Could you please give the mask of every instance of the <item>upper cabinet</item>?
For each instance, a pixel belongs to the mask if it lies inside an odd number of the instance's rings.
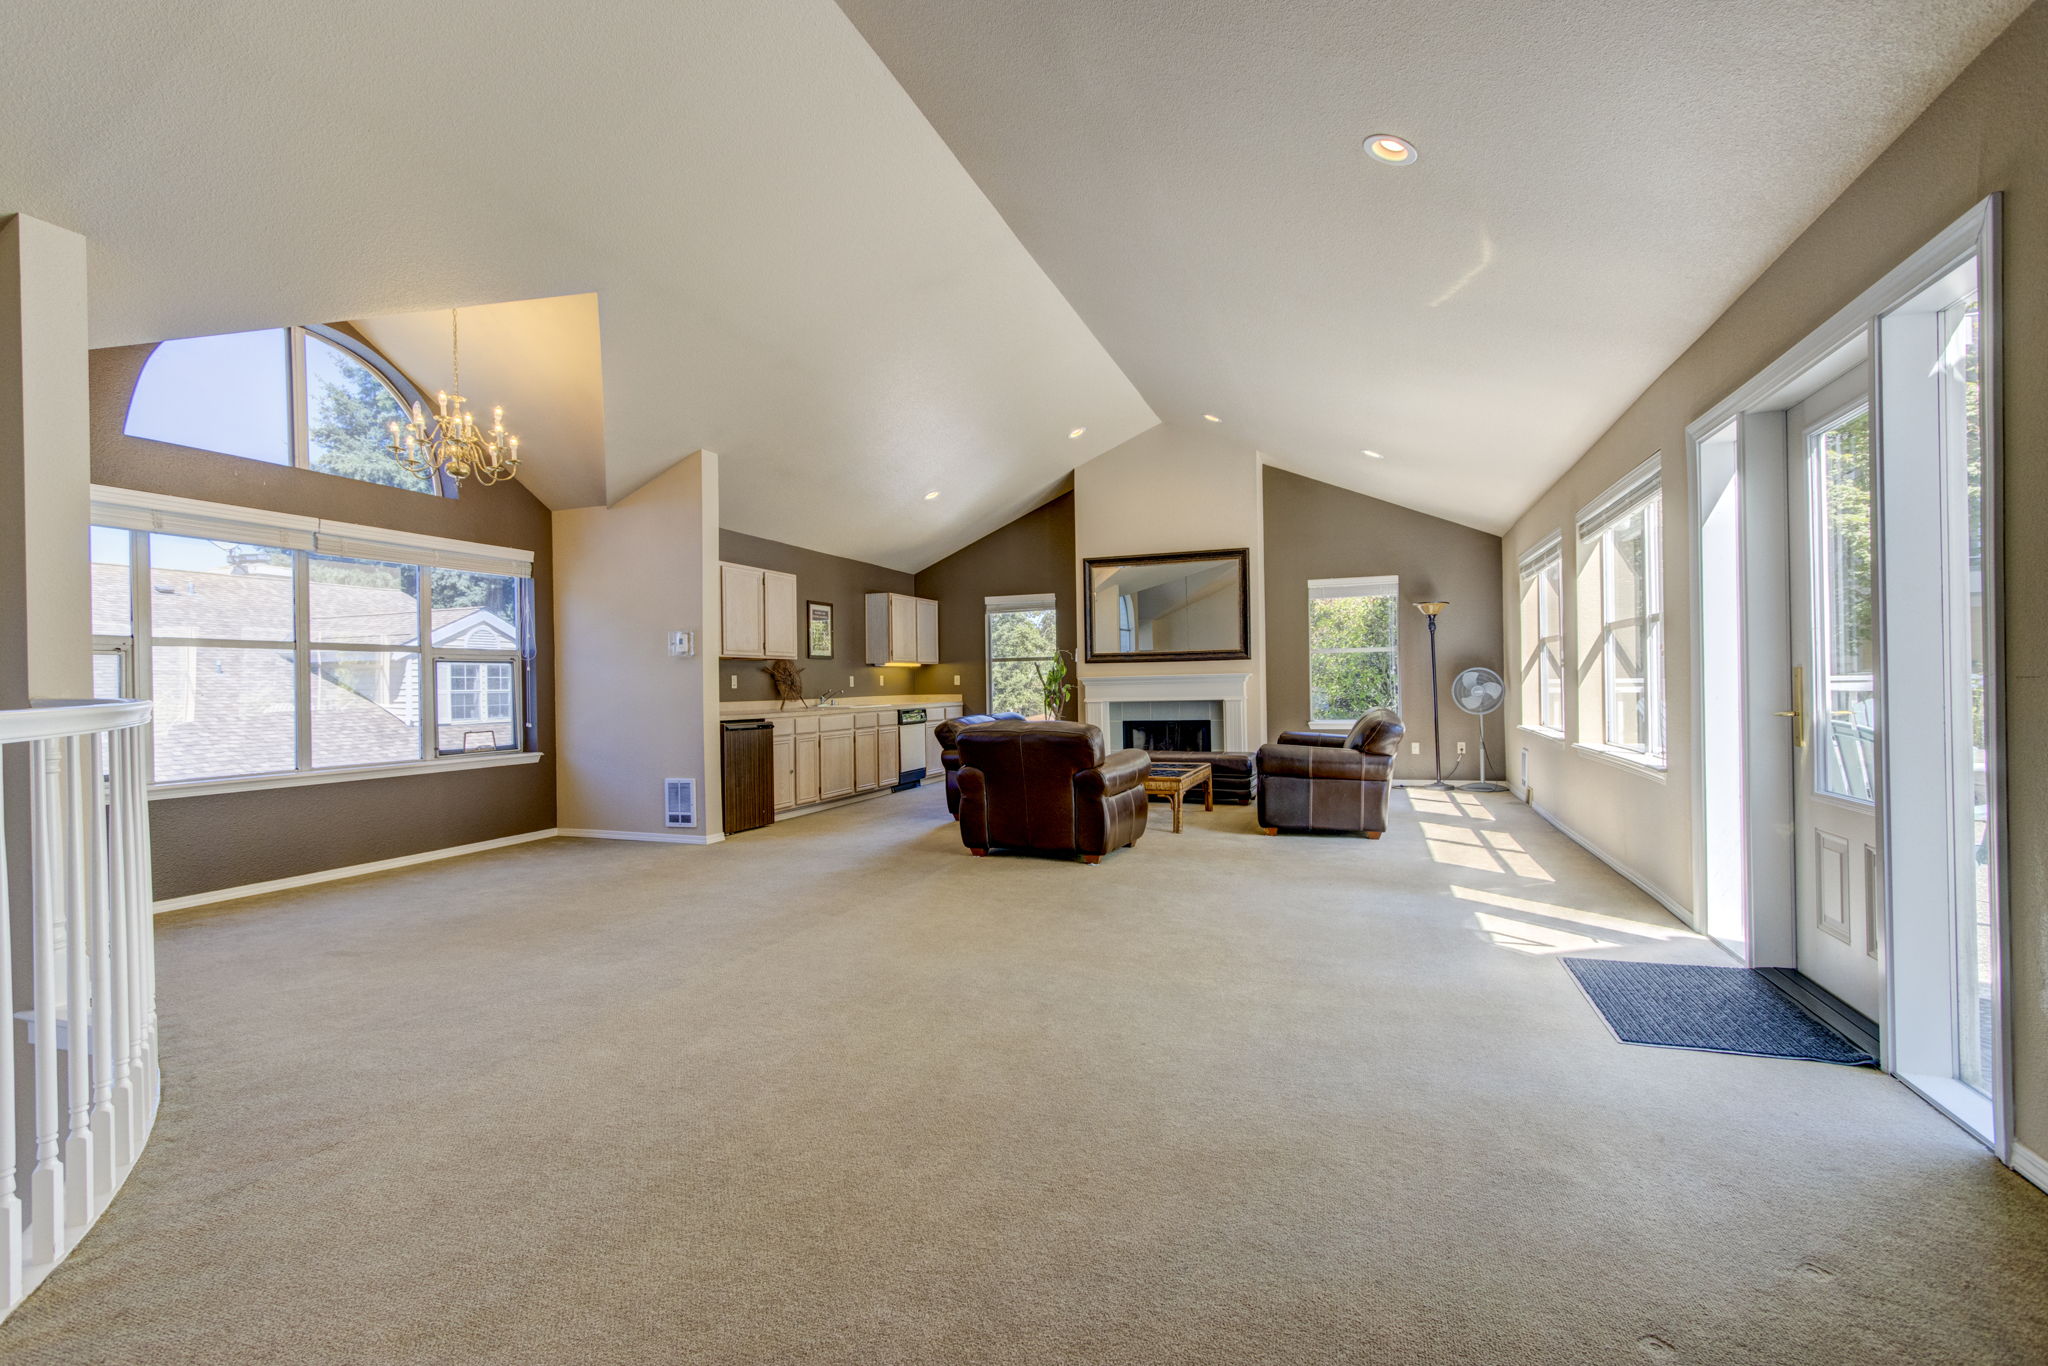
[[[721,562],[721,658],[798,658],[802,633],[796,577],[792,574]]]
[[[871,593],[866,595],[867,663],[871,665],[929,664],[938,662],[938,602],[895,593]]]

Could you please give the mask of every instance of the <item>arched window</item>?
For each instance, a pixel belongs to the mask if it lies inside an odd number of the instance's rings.
[[[424,493],[453,494],[453,489],[403,470],[387,448],[389,422],[404,419],[411,404],[423,400],[407,379],[373,349],[335,329],[294,327],[166,341],[152,351],[133,390],[124,428],[127,435],[352,478]]]

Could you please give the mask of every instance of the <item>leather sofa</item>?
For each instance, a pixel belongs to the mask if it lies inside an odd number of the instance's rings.
[[[1111,851],[1136,842],[1146,828],[1149,805],[1144,785],[1151,757],[1139,748],[1107,754],[1101,732],[1096,726],[1069,722],[998,721],[965,728],[958,736],[959,827],[964,846],[979,857],[997,848],[1074,852],[1091,865]]]
[[[946,801],[949,815],[958,818],[959,800],[957,775],[960,764],[956,741],[960,730],[966,727],[1000,720],[1021,721],[1025,719],[1020,713],[1007,712],[991,714],[972,714],[941,721],[934,727],[934,735],[941,747],[941,761],[945,776]]]
[[[1287,830],[1361,833],[1375,840],[1387,829],[1386,814],[1394,760],[1405,731],[1397,712],[1383,707],[1364,714],[1346,734],[1318,732],[1283,732],[1274,743],[1263,745],[1255,758],[1258,772],[1257,822],[1268,835]]]

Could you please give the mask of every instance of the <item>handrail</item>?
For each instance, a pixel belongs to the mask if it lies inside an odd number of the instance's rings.
[[[57,739],[103,731],[122,729],[147,723],[151,719],[152,703],[146,700],[114,699],[53,699],[35,701],[26,709],[0,710],[0,744],[46,739]]]
[[[0,751],[26,750],[28,821],[9,823],[0,789],[0,1020],[8,1029],[0,1039],[0,1318],[8,1312],[77,1246],[129,1173],[152,1132],[159,1096],[148,796],[150,702],[63,699],[0,712]],[[9,862],[28,871],[28,933],[16,934]],[[18,1000],[12,955],[19,945],[28,948],[27,996]],[[21,1151],[17,1134],[29,1136],[31,1149]],[[18,1046],[16,1020],[28,1026]]]

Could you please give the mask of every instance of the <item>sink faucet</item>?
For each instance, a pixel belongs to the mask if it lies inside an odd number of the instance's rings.
[[[841,690],[833,689],[824,689],[818,693],[817,705],[823,707],[833,705],[833,699],[841,695]]]

